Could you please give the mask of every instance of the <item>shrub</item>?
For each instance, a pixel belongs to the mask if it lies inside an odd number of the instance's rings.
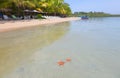
[[[38,14],[37,17],[37,19],[45,19],[44,16],[43,18],[41,14]]]

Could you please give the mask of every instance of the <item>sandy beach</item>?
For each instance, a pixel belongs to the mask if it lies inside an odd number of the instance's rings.
[[[41,25],[47,24],[51,24],[63,22],[68,21],[77,20],[81,18],[74,17],[70,17],[68,18],[50,18],[39,20],[40,19],[27,20],[23,20],[11,21],[1,22],[0,25],[0,32],[3,32],[12,30],[21,28],[30,27]]]

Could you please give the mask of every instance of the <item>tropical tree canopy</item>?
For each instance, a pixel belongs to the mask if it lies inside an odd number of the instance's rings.
[[[56,13],[68,15],[71,14],[71,10],[68,4],[63,1],[65,0],[0,0],[0,10],[9,9],[11,9],[13,13],[15,13],[20,12],[18,13],[22,12],[27,9],[30,10],[36,10],[40,12],[51,13]]]

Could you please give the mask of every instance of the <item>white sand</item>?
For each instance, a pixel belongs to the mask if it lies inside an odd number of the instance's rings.
[[[0,23],[0,32],[3,32],[16,29],[21,28],[30,27],[39,25],[48,24],[58,23],[67,21],[76,20],[80,19],[81,18],[74,17],[70,17],[68,18],[51,18],[40,20],[35,19],[33,20],[26,20],[12,21],[8,21],[4,23]]]

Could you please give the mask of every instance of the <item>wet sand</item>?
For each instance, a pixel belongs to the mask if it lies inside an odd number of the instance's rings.
[[[40,20],[36,19],[32,20],[26,20],[22,21],[24,20],[14,21],[8,21],[4,23],[0,23],[0,32],[3,32],[12,30],[20,28],[31,27],[40,25],[49,24],[59,23],[67,21],[77,20],[81,18],[74,17],[70,17],[68,18],[49,18]]]

